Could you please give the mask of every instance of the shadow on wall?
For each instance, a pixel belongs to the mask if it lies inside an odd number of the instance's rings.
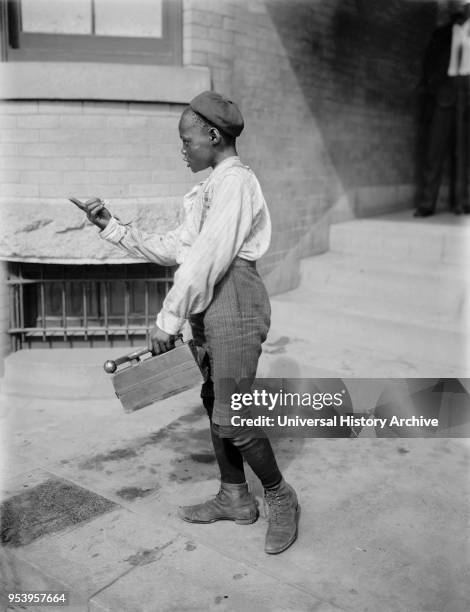
[[[266,0],[266,6],[312,114],[316,119],[334,167],[345,189],[363,186],[403,184],[415,183],[417,175],[418,133],[418,105],[417,86],[419,82],[424,49],[435,26],[438,14],[438,2],[429,0],[392,0],[380,3],[373,0],[338,0],[327,2]]]

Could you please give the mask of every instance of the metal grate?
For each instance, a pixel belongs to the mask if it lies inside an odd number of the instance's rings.
[[[35,264],[10,264],[9,276],[11,321],[9,330],[15,350],[47,344],[52,347],[67,344],[72,346],[89,345],[114,345],[120,339],[132,344],[133,339],[148,339],[148,335],[155,322],[155,318],[172,283],[173,269],[150,264],[139,264],[104,266],[78,266]]]

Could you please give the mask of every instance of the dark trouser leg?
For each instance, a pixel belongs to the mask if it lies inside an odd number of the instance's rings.
[[[434,212],[441,182],[444,164],[449,151],[453,128],[455,121],[455,107],[443,107],[436,106],[433,115],[429,131],[424,163],[423,180],[423,184],[421,196],[418,205],[418,210],[425,211]]]
[[[467,210],[470,204],[468,188],[470,155],[469,148],[470,138],[469,134],[470,130],[469,118],[470,92],[470,77],[458,77],[457,96],[455,146],[455,204],[456,212]]]

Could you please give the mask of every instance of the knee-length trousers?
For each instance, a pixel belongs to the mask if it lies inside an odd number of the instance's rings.
[[[238,387],[239,382],[243,380],[245,389],[250,386],[255,378],[259,359],[270,325],[270,304],[266,289],[256,269],[256,263],[236,257],[225,275],[215,287],[212,301],[205,311],[191,316],[190,321],[194,342],[205,350],[203,361],[207,373],[200,393],[203,399],[213,399],[212,423],[216,425],[218,436],[232,438],[237,434],[237,428],[231,425],[231,417],[235,414],[242,414],[244,410],[234,413],[231,407],[231,395]]]

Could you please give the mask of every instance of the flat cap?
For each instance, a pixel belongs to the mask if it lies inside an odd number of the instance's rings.
[[[191,101],[189,105],[193,110],[204,118],[210,123],[232,136],[237,137],[242,131],[244,127],[244,121],[241,113],[237,105],[220,94],[215,92],[205,91],[198,95]]]

